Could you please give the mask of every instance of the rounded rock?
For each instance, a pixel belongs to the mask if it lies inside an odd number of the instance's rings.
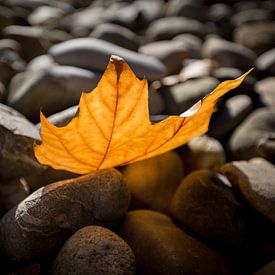
[[[202,243],[188,235],[177,227],[168,216],[154,211],[146,210],[136,210],[128,213],[124,221],[119,229],[119,234],[130,246],[135,254],[138,274],[150,275],[153,274],[165,275],[170,274],[193,274],[199,275],[227,274],[231,274],[231,266],[223,256],[212,250]]]
[[[39,114],[42,106],[44,115],[50,115],[54,113],[65,109],[78,103],[82,91],[90,92],[96,85],[99,79],[99,75],[90,71],[76,67],[66,66],[51,66],[46,69],[34,72],[28,71],[23,73],[22,78],[18,82],[18,75],[14,79],[15,85],[12,80],[10,91],[7,102],[11,106],[26,116],[33,121],[37,121],[39,118]]]
[[[246,161],[238,161],[227,164],[221,168],[221,172],[229,179],[233,186],[239,190],[241,194],[244,198],[251,206],[268,219],[273,223],[275,223],[275,167],[267,161],[263,160],[261,161],[248,162]]]
[[[162,62],[152,57],[149,57],[123,48],[108,42],[94,38],[80,38],[67,41],[56,45],[51,48],[49,52],[56,62],[60,64],[74,66],[91,70],[104,71],[109,61],[111,55],[115,54],[125,59],[129,64],[133,70],[138,76],[142,77],[146,76],[147,79],[152,80],[160,78],[166,74],[166,69]]]
[[[208,170],[199,170],[190,174],[182,181],[173,198],[171,205],[171,212],[174,219],[182,226],[187,227],[205,240],[209,241],[217,245],[233,249],[240,249],[244,244],[246,239],[243,228],[244,228],[244,221],[241,217],[241,206],[234,195],[230,183],[225,177],[220,174],[212,172]]]
[[[192,171],[199,169],[209,169],[216,170],[225,163],[226,159],[225,153],[222,144],[217,140],[213,138],[203,135],[204,136],[199,136],[192,139],[184,146],[180,150],[181,156],[184,162],[184,165],[186,169],[186,173],[190,173]]]
[[[173,196],[183,176],[183,164],[180,158],[176,152],[171,151],[159,156],[138,162],[129,165],[123,168],[122,173],[132,196],[131,199],[131,204],[132,208],[146,208],[155,210],[166,213],[169,213],[170,203]]]
[[[53,253],[62,246],[69,236],[79,229],[87,225],[114,226],[127,212],[130,200],[129,192],[121,174],[116,169],[110,169],[106,170],[101,170],[76,178],[62,181],[51,184],[41,188],[36,191],[29,196],[16,207],[7,212],[0,222],[0,251],[2,256],[6,262],[15,265],[30,263],[49,255]]]
[[[107,275],[135,275],[135,258],[131,249],[126,242],[113,232],[105,228],[97,226],[88,226],[79,230],[72,236],[68,239],[58,254],[57,258],[54,261],[50,273],[52,275],[62,275],[73,274],[84,275],[88,274]]]
[[[275,144],[274,140],[275,124],[275,112],[274,108],[270,107],[266,107],[257,110],[253,112],[239,125],[233,133],[230,139],[229,144],[229,151],[232,157],[237,160],[241,159],[245,159],[247,160],[254,157],[262,157],[268,159],[266,160],[274,161],[275,157]]]
[[[256,56],[254,52],[247,48],[241,45],[216,37],[209,37],[205,42],[203,46],[202,52],[204,57],[213,59],[218,63],[220,67],[233,67],[238,68],[242,70],[248,70],[253,67],[256,60]]]

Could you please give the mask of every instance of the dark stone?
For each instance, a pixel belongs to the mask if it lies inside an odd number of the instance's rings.
[[[31,122],[29,122],[26,118],[16,111],[6,105],[0,104],[0,173],[0,177],[5,178],[12,178],[21,177],[38,174],[44,171],[45,167],[41,166],[37,161],[34,156],[33,149],[33,144],[35,139],[39,139],[39,135],[38,131]]]
[[[216,138],[220,139],[228,136],[232,130],[234,130],[245,118],[245,117],[251,113],[253,109],[253,105],[252,101],[250,97],[246,95],[237,95],[233,97],[226,100],[224,104],[214,116],[211,120],[208,134]]]
[[[231,21],[232,23],[235,27],[247,24],[251,24],[268,22],[272,20],[272,12],[269,11],[264,9],[256,8],[258,9],[249,9],[241,11],[236,13],[231,17]]]
[[[162,275],[173,274],[201,274],[205,275],[222,274],[231,274],[230,267],[224,257],[210,249],[202,243],[188,235],[177,227],[168,216],[157,212],[146,210],[136,210],[128,213],[118,232],[130,246],[135,254],[137,266],[137,274],[158,274]]]
[[[164,98],[166,103],[166,113],[171,114],[181,114],[189,108],[194,104],[212,91],[219,84],[218,80],[212,77],[201,77],[203,78],[190,79],[182,83],[177,84],[162,92]]]
[[[0,49],[0,80],[4,85],[8,85],[8,84],[10,80],[15,74],[20,72],[24,70],[26,65],[25,63],[18,54],[18,53],[12,50],[8,49]]]
[[[88,226],[79,230],[71,237],[66,242],[60,251],[51,268],[50,275],[84,274],[115,275],[135,275],[135,258],[131,249],[125,241],[111,231],[105,228],[97,226]]]
[[[240,217],[241,210],[241,206],[235,197],[230,183],[225,177],[220,174],[212,172],[208,170],[200,170],[190,174],[182,181],[173,198],[171,206],[171,212],[173,217],[181,226],[185,226],[195,233],[203,239],[220,246],[232,249],[238,249],[243,248],[246,238],[244,231],[244,220]]]
[[[28,61],[35,57],[39,55],[46,54],[47,50],[52,46],[51,42],[45,36],[45,31],[43,31],[43,29],[36,27],[23,26],[15,25],[14,25],[6,27],[3,31],[3,33],[6,38],[8,38],[12,39],[16,41],[21,45],[22,49],[22,55],[24,59]]]
[[[205,17],[205,10],[206,8],[202,0],[173,0],[168,2],[166,13],[169,16],[180,16],[194,19],[198,20],[203,21]]]
[[[0,251],[7,263],[15,265],[24,265],[35,261],[53,253],[66,241],[69,236],[82,227],[89,225],[113,226],[126,214],[129,204],[130,196],[127,188],[120,173],[112,168],[108,170],[102,170],[77,178],[54,183],[41,188],[34,192],[16,207],[12,209],[4,216],[0,222]]]

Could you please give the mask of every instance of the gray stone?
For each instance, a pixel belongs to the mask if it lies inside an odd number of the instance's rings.
[[[183,164],[181,159],[177,153],[173,151],[171,151],[156,157],[130,164],[123,168],[122,171],[123,175],[131,194],[131,207],[135,209],[150,209],[166,213],[169,213],[171,200],[183,176]]]
[[[45,37],[45,33],[42,28],[26,26],[13,25],[6,27],[3,31],[3,33],[6,38],[8,38],[12,39],[16,41],[21,45],[22,49],[22,55],[24,59],[28,61],[35,57],[39,55],[46,54],[47,50],[52,46],[51,42]]]
[[[168,74],[177,73],[178,73],[182,66],[183,61],[186,57],[190,57],[189,54],[189,50],[186,45],[186,43],[180,40],[164,40],[162,41],[158,41],[149,43],[144,45],[139,48],[139,52],[145,55],[151,56],[156,58],[160,60],[166,66]]]
[[[228,4],[224,3],[217,3],[210,6],[207,15],[207,19],[210,21],[217,23],[222,23],[225,21],[229,21],[230,16],[231,18],[232,11],[231,7]]]
[[[6,91],[5,87],[1,81],[0,84],[0,102],[3,102],[6,95]]]
[[[166,17],[157,20],[150,24],[146,31],[146,35],[150,41],[159,40],[167,40],[171,39],[180,34],[187,33],[195,35],[199,37],[203,37],[205,33],[205,29],[203,24],[198,21],[192,19],[177,17]]]
[[[152,22],[161,17],[163,17],[164,13],[164,6],[165,2],[162,0],[153,0],[149,1],[145,0],[136,0],[125,6],[117,9],[112,18],[111,22],[125,26],[130,28],[134,30],[140,30],[145,28]]]
[[[241,216],[241,206],[235,197],[229,181],[225,177],[220,174],[212,172],[208,170],[200,170],[190,174],[182,181],[173,198],[171,206],[171,212],[174,219],[182,226],[187,227],[202,238],[215,244],[224,247],[237,249],[243,247],[246,240],[246,237],[244,233],[244,221]]]
[[[65,1],[49,0],[7,0],[5,1],[6,5],[7,5],[13,8],[18,7],[23,8],[27,10],[31,10],[31,11],[39,7],[44,6],[51,6],[66,10],[70,11],[71,10],[71,6],[67,3]]]
[[[264,216],[268,219],[273,223],[275,223],[275,168],[272,164],[267,161],[261,160],[263,161],[238,161],[227,164],[221,168],[221,172],[229,179],[233,186],[238,189],[244,199],[258,212]]]
[[[211,36],[205,42],[202,49],[204,57],[213,59],[218,63],[220,67],[233,67],[237,68],[241,70],[247,70],[251,69],[254,65],[256,58],[256,54],[249,49],[241,45],[231,42],[222,39],[217,37]]]
[[[266,78],[261,80],[257,82],[255,86],[255,90],[258,94],[262,103],[266,106],[273,107],[275,107],[275,77],[268,77]]]
[[[179,80],[183,82],[189,79],[195,79],[205,77],[209,77],[216,66],[216,63],[209,59],[198,59],[200,60],[195,60],[185,65],[182,69],[179,74]]]
[[[236,129],[230,139],[229,145],[229,149],[231,156],[235,159],[249,159],[255,157],[262,157],[274,162],[275,156],[275,144],[274,140],[275,126],[275,112],[274,108],[261,108],[251,113]]]
[[[104,9],[104,7],[98,6],[100,7],[89,6],[64,17],[61,21],[61,25],[65,28],[69,30],[73,35],[77,37],[86,36],[98,25],[109,21],[110,14],[112,11],[112,9]]]
[[[28,17],[28,21],[30,25],[37,26],[53,26],[58,22],[56,21],[63,17],[65,13],[62,9],[56,7],[46,6],[40,6],[31,13]]]
[[[2,49],[4,50],[0,50],[0,81],[6,86],[9,82],[10,80],[15,74],[20,72],[24,70],[26,65],[24,60],[22,60],[18,53],[8,49]]]
[[[91,32],[89,36],[109,42],[122,47],[133,51],[137,51],[138,48],[140,43],[138,38],[135,33],[128,29],[122,26],[116,25],[117,24],[104,23],[106,24],[101,24],[95,27],[95,29]]]
[[[151,89],[149,89],[149,107],[149,111],[150,115],[158,115],[163,113],[165,109],[165,103],[163,98],[160,93],[157,92],[159,91],[155,91]]]
[[[257,69],[265,74],[273,76],[275,76],[275,48],[272,49],[266,52],[259,56],[256,62],[256,67]]]
[[[126,214],[129,204],[130,196],[121,174],[115,169],[101,170],[75,179],[71,179],[54,183],[41,188],[34,192],[16,207],[12,209],[4,216],[0,222],[0,250],[6,262],[15,265],[34,262],[38,259],[54,253],[66,241],[69,236],[82,227],[89,225],[113,226]]]
[[[162,275],[173,274],[202,274],[206,275],[221,274],[231,274],[230,267],[224,257],[212,250],[202,243],[188,235],[177,227],[168,216],[157,212],[146,210],[136,210],[128,213],[119,230],[119,233],[130,246],[132,248],[136,258],[137,270],[139,274],[158,274]]]
[[[173,40],[179,40],[184,42],[185,44],[185,46],[188,50],[188,57],[193,58],[200,58],[201,56],[201,52],[202,40],[198,37],[194,35],[190,34],[186,33],[188,34],[180,34],[174,37]]]
[[[214,137],[220,139],[229,135],[231,131],[235,129],[253,110],[253,105],[252,101],[250,97],[246,95],[236,95],[231,98],[227,99],[224,104],[219,110],[213,117],[210,123],[209,130],[209,135]]]
[[[54,66],[43,70],[35,72],[25,72],[22,79],[18,81],[15,79],[15,84],[12,83],[12,89],[10,89],[9,97],[7,101],[9,105],[13,107],[32,120],[36,122],[39,118],[39,113],[42,106],[44,115],[50,115],[78,103],[82,91],[90,92],[96,85],[99,79],[99,75],[87,70],[69,66]]]
[[[163,91],[162,94],[165,100],[166,104],[166,113],[171,114],[181,114],[190,107],[213,90],[219,84],[218,80],[212,77],[201,77],[203,78],[190,79],[182,83],[174,85],[167,90]]]
[[[65,65],[70,65],[92,70],[104,71],[109,61],[111,55],[114,54],[119,56],[125,59],[137,75],[141,77],[145,77],[150,80],[158,79],[166,74],[166,68],[160,61],[152,57],[150,57],[128,50],[105,41],[94,38],[80,38],[61,43],[52,47],[49,52],[57,63]]]
[[[202,21],[205,17],[205,10],[206,8],[202,0],[173,0],[168,2],[167,8],[166,12],[167,16],[180,16],[194,19]]]
[[[131,249],[125,241],[111,231],[105,228],[97,226],[87,226],[77,231],[64,245],[60,251],[51,268],[50,274],[53,275],[81,274],[86,275],[86,274],[111,275],[135,275],[135,258]]]
[[[33,72],[35,73],[41,70],[45,70],[55,65],[59,65],[58,64],[54,62],[53,58],[49,55],[45,54],[47,55],[41,55],[34,58],[28,63],[25,69],[27,71]]]
[[[20,53],[21,49],[22,50],[21,46],[17,41],[10,39],[1,39],[0,42],[0,51],[5,50],[10,50],[15,52]]]
[[[13,10],[9,8],[2,5],[0,7],[0,30],[1,30],[5,27],[9,25],[14,24],[15,20],[15,14]]]
[[[258,8],[256,9],[249,9],[241,11],[236,13],[231,17],[231,21],[232,23],[235,27],[240,26],[246,24],[252,24],[259,23],[268,22],[272,20],[272,12],[271,12],[267,10]]]
[[[217,140],[213,138],[203,135],[204,136],[199,136],[192,139],[184,146],[180,149],[181,155],[183,160],[186,173],[190,173],[192,171],[199,169],[209,169],[216,170],[225,163],[226,159],[225,153],[222,144]]]
[[[6,105],[0,104],[0,174],[1,178],[12,178],[21,177],[38,174],[44,171],[45,167],[41,166],[37,161],[34,156],[33,150],[33,146],[35,139],[39,139],[39,134],[37,129],[23,116],[16,111]]]
[[[244,25],[239,27],[235,29],[233,34],[233,38],[235,42],[244,46],[252,50],[257,54],[261,54],[275,46],[275,22],[270,22],[272,23],[259,23],[251,25]]]
[[[21,179],[15,179],[11,181],[5,183],[1,182],[0,187],[0,200],[3,208],[2,209],[4,213],[5,213],[17,205],[22,201],[29,195],[30,191],[27,184],[22,177]]]

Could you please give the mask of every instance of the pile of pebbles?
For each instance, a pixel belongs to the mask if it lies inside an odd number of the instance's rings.
[[[128,274],[202,274],[275,275],[275,13],[275,1],[161,0],[2,0],[0,4],[0,248],[0,274]],[[192,139],[188,144],[157,157],[122,167],[98,171],[82,176],[40,165],[34,157],[33,143],[40,140],[39,112],[41,108],[50,121],[62,127],[76,114],[78,101],[82,91],[90,91],[95,87],[107,64],[111,54],[119,55],[125,59],[140,78],[146,77],[149,82],[149,106],[152,123],[158,122],[168,115],[180,114],[211,91],[222,81],[236,78],[254,66],[253,71],[239,88],[224,96],[211,120],[209,131],[206,135]]]

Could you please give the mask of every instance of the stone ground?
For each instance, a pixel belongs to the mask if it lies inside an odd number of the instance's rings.
[[[151,274],[176,275],[209,274],[275,275],[275,13],[275,1],[157,0],[1,0],[0,5],[0,258],[0,274]],[[152,121],[156,122],[167,116],[180,114],[212,90],[222,81],[236,78],[254,66],[253,71],[240,87],[226,95],[218,104],[218,110],[212,117],[208,133],[175,150],[157,157],[115,169],[109,169],[82,176],[63,171],[57,171],[39,164],[33,154],[33,142],[39,139],[39,112],[41,108],[50,121],[60,126],[64,125],[75,115],[81,91],[90,91],[95,87],[107,64],[111,54],[122,56],[140,78],[145,76],[149,82],[149,108]]]

